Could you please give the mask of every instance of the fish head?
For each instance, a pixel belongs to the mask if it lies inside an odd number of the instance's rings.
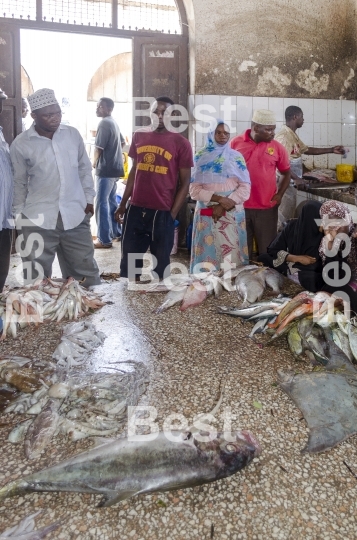
[[[195,438],[194,444],[205,458],[213,460],[217,469],[217,478],[223,478],[231,475],[248,465],[255,457],[259,456],[261,452],[261,448],[259,443],[253,434],[248,431],[235,431],[233,432],[222,432],[218,433],[215,439],[203,442]]]

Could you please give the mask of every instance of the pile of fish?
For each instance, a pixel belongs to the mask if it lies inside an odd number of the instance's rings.
[[[276,295],[280,293],[280,288],[284,278],[276,271],[268,268],[252,265],[250,266],[244,266],[224,272],[203,272],[188,275],[174,274],[167,278],[162,283],[155,283],[149,287],[143,288],[139,285],[133,290],[140,290],[146,293],[152,293],[167,292],[164,302],[157,308],[156,313],[161,313],[173,306],[177,304],[181,304],[180,311],[185,311],[190,308],[197,306],[203,303],[209,295],[213,294],[218,298],[224,290],[231,292],[236,290],[243,301],[244,306],[261,298],[267,286],[272,287],[272,294]],[[236,281],[232,285],[232,279]]]
[[[95,326],[87,321],[83,321],[79,322],[74,322],[69,324],[64,327],[61,340],[52,356],[52,358],[56,360],[59,367],[69,369],[74,366],[78,366],[84,363],[89,352],[102,344],[105,338],[105,334],[96,330]]]
[[[62,525],[58,522],[40,529],[35,530],[35,519],[41,512],[41,510],[25,518],[17,525],[13,527],[7,529],[0,534],[0,540],[8,539],[9,538],[13,540],[40,540],[46,537],[49,533],[55,531]]]
[[[92,310],[96,310],[105,305],[98,294],[83,287],[74,278],[70,277],[66,280],[58,279],[49,279],[39,280],[33,284],[20,288],[5,290],[0,296],[0,316],[3,320],[3,333],[1,339],[5,339],[7,334],[16,338],[18,327],[24,328],[31,323],[39,324],[43,322],[54,321],[59,322],[63,319],[76,320]]]
[[[69,377],[64,381],[60,380],[56,371],[39,372],[36,366],[28,367],[24,364],[20,367],[12,367],[15,363],[11,361],[3,367],[0,373],[2,377],[12,371],[12,379],[9,375],[6,379],[22,393],[7,406],[4,413],[12,413],[25,414],[28,418],[18,423],[10,433],[8,439],[12,443],[19,444],[24,442],[25,454],[28,459],[37,458],[45,449],[53,437],[59,434],[66,435],[73,441],[92,436],[104,437],[115,434],[124,427],[127,416],[127,407],[136,405],[145,391],[148,380],[147,368],[140,362],[125,362],[126,371],[108,365],[108,369],[115,369],[116,373],[87,373]]]

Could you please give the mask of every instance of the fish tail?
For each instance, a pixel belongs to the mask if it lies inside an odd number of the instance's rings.
[[[29,485],[25,482],[21,481],[12,481],[7,484],[0,489],[0,501],[5,499],[5,498],[14,496],[22,494],[26,492],[26,487]]]

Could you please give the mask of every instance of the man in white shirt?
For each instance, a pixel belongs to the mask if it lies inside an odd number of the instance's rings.
[[[83,284],[87,287],[100,283],[99,270],[94,258],[94,251],[90,228],[90,219],[94,212],[93,203],[95,194],[90,161],[86,153],[82,137],[75,128],[61,124],[61,109],[51,89],[41,89],[28,97],[34,123],[30,128],[18,136],[11,145],[10,153],[14,171],[14,211],[17,217],[16,226],[19,231],[25,283],[30,283],[42,276],[51,276],[53,259],[57,253],[63,278],[71,276],[78,280],[84,280]]]

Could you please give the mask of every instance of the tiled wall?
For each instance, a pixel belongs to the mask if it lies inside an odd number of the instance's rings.
[[[221,107],[229,97],[230,104],[236,106],[236,110],[225,119],[230,121],[231,130],[239,134],[250,127],[253,110],[262,108],[275,111],[277,123],[277,132],[284,123],[284,110],[290,105],[297,105],[303,110],[305,122],[302,128],[298,132],[299,136],[307,145],[317,147],[329,147],[342,144],[348,149],[347,158],[342,160],[340,156],[332,154],[317,156],[305,156],[304,160],[309,168],[335,168],[338,163],[356,164],[356,109],[357,105],[355,101],[337,100],[309,99],[272,98],[264,97],[197,95],[189,97],[190,129],[191,140],[196,151],[204,145],[205,135],[198,133],[194,130],[193,112],[195,107],[202,104],[214,106],[216,113],[205,113],[216,118],[222,118]]]

